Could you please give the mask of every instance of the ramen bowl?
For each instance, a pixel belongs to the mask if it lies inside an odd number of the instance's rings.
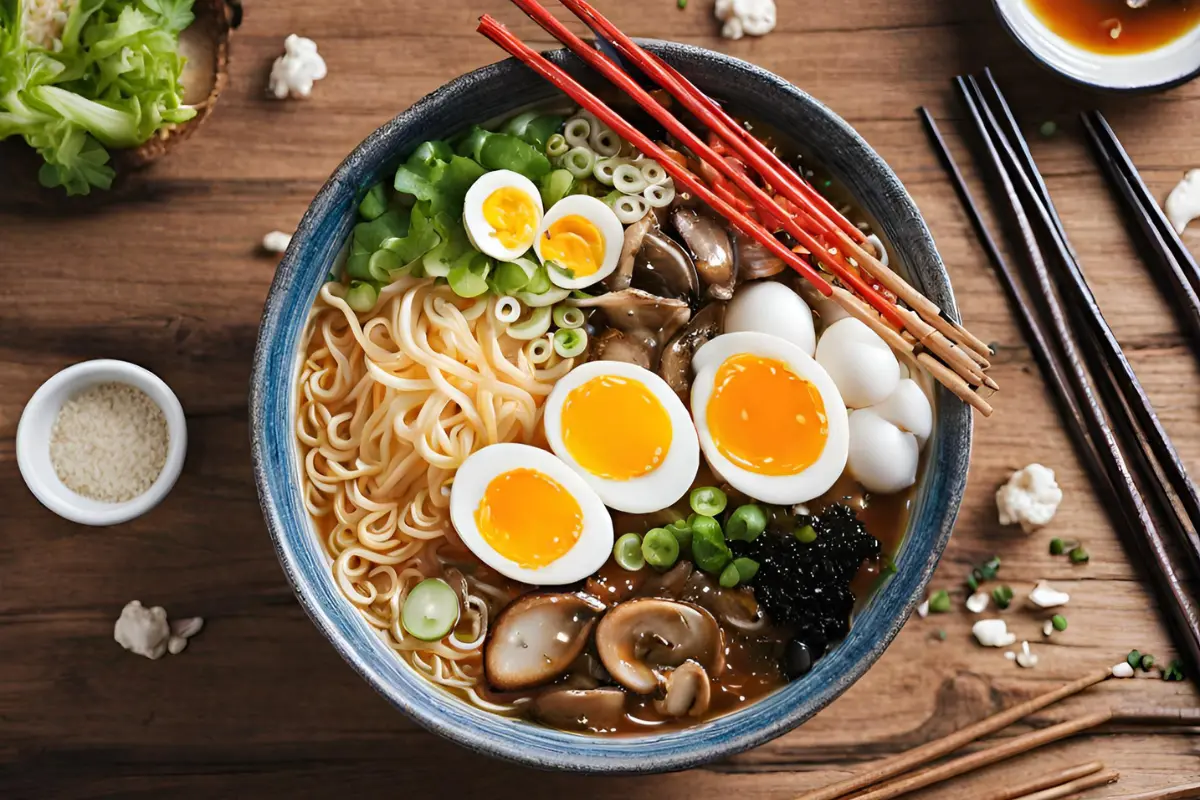
[[[504,61],[464,75],[431,94],[369,136],[337,169],[306,213],[277,272],[267,300],[257,345],[250,400],[255,471],[264,516],[284,571],[313,622],[354,669],[386,699],[428,729],[477,752],[544,769],[602,773],[656,772],[691,767],[753,748],[802,724],[852,685],[886,649],[918,602],[948,541],[966,482],[972,419],[966,406],[939,388],[934,396],[935,424],[921,481],[913,498],[907,533],[894,561],[897,569],[860,608],[849,635],[816,663],[809,673],[745,708],[686,729],[620,737],[601,737],[565,732],[489,713],[448,694],[404,663],[340,593],[332,577],[330,563],[309,519],[301,492],[301,466],[293,431],[302,335],[311,306],[354,223],[358,198],[423,140],[445,136],[555,98],[555,90],[516,61]],[[817,161],[855,198],[915,286],[953,316],[956,312],[949,279],[928,231],[910,197],[888,166],[844,121],[796,87],[756,66],[704,49],[672,43],[644,43],[715,98],[738,98],[733,110],[783,131],[798,131],[795,148]],[[555,51],[547,56],[588,85],[600,89],[599,81],[566,51]]]

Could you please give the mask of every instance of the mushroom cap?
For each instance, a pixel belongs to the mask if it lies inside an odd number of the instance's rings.
[[[668,673],[664,681],[664,697],[655,700],[654,707],[659,713],[669,717],[701,716],[708,710],[711,700],[711,683],[707,672],[697,662],[689,660]]]
[[[498,691],[511,691],[526,689],[550,682],[566,671],[585,648],[592,630],[605,607],[598,599],[582,593],[532,593],[523,596],[507,606],[497,618],[484,648],[485,669],[488,681]]]
[[[691,387],[691,372],[692,356],[702,346],[723,332],[726,304],[720,301],[713,301],[704,306],[665,346],[657,372],[681,398],[687,398]]]
[[[602,662],[614,680],[632,691],[646,695],[653,693],[665,677],[665,668],[677,667],[690,660],[695,661],[714,676],[720,675],[725,665],[723,632],[712,614],[701,608],[677,601],[653,598],[642,598],[620,604],[610,611],[597,626],[595,638],[596,648]]]
[[[692,255],[696,270],[702,282],[708,286],[708,294],[713,298],[727,300],[732,297],[735,275],[732,243],[728,232],[723,225],[711,217],[700,214],[690,208],[678,207],[671,212],[671,222]]]
[[[555,688],[538,695],[534,700],[530,709],[533,716],[545,724],[564,729],[597,732],[616,729],[624,717],[626,696],[625,692],[615,687],[601,687],[590,689],[573,689]]]

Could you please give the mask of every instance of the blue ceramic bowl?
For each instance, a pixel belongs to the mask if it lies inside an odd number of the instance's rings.
[[[372,134],[338,168],[305,214],[270,288],[258,339],[250,400],[255,471],[262,508],[281,563],[308,615],[350,665],[382,695],[426,728],[478,752],[541,768],[603,773],[657,772],[691,767],[752,748],[797,727],[846,690],[884,651],[918,602],[948,540],[966,482],[972,421],[967,407],[940,388],[935,401],[935,429],[906,538],[896,561],[899,570],[860,611],[849,636],[818,662],[810,673],[745,709],[686,730],[629,738],[602,738],[568,733],[485,713],[443,692],[400,661],[339,593],[321,544],[313,533],[301,499],[299,461],[292,433],[300,335],[315,296],[353,224],[357,199],[369,185],[391,175],[398,160],[423,140],[447,136],[473,123],[504,116],[525,105],[554,98],[554,91],[525,67],[509,59],[462,76],[423,99]],[[672,43],[644,43],[714,97],[731,100],[735,110],[795,136],[795,145],[824,164],[875,220],[877,229],[920,290],[953,316],[957,313],[946,270],[913,202],[889,167],[842,119],[786,81],[754,65],[703,49]],[[548,57],[594,88],[599,82],[576,58],[557,50]]]

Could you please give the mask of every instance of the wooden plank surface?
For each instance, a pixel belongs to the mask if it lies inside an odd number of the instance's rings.
[[[1200,376],[1161,299],[1143,272],[1073,121],[1073,111],[1098,104],[1107,112],[1158,197],[1200,159],[1200,82],[1143,99],[1099,97],[1066,85],[1036,69],[1000,30],[984,0],[779,0],[780,29],[762,40],[720,41],[706,0],[677,11],[674,0],[606,0],[601,7],[630,34],[671,38],[721,49],[778,72],[846,116],[898,172],[930,222],[971,329],[997,344],[994,375],[1003,387],[994,417],[978,425],[968,494],[935,585],[956,589],[969,565],[997,552],[1019,596],[1041,577],[1072,593],[1069,630],[1044,643],[1039,614],[1009,611],[1010,624],[1042,657],[1037,669],[1021,671],[995,651],[974,646],[964,612],[911,622],[880,662],[842,698],[800,730],[725,763],[669,776],[599,779],[543,774],[482,759],[417,729],[358,679],[308,622],[283,578],[259,514],[250,468],[246,395],[255,331],[275,261],[255,252],[263,232],[292,228],[325,178],[360,139],[420,96],[466,70],[496,60],[499,52],[473,32],[477,15],[490,12],[536,43],[550,42],[502,0],[346,0],[333,3],[257,0],[234,38],[231,86],[206,127],[165,162],[131,181],[120,201],[57,214],[6,196],[0,203],[0,267],[4,280],[0,333],[0,797],[178,796],[215,797],[439,796],[656,798],[787,798],[1117,659],[1134,646],[1167,659],[1171,651],[1153,605],[1070,450],[1027,349],[911,111],[924,103],[941,119],[960,119],[947,85],[951,75],[990,64],[996,69],[1031,134],[1044,119],[1056,119],[1061,133],[1033,145],[1094,289],[1189,468],[1200,469]],[[70,363],[93,357],[121,357],[153,369],[177,391],[189,416],[190,448],[183,476],[165,504],[138,521],[109,529],[88,529],[63,521],[39,506],[19,479],[12,442],[22,406],[40,382]],[[1123,772],[1121,783],[1090,796],[1116,796],[1176,783],[1200,773],[1200,739],[1142,730],[1088,735],[927,794],[942,799],[1096,758]],[[991,494],[1011,469],[1036,460],[1055,467],[1067,496],[1053,528],[1031,538],[997,526]],[[151,663],[114,645],[111,623],[130,598],[207,618],[208,626],[183,655]],[[285,34],[315,37],[330,69],[309,101],[280,103],[263,98],[265,78]],[[1112,682],[1032,722],[1037,725],[1096,704],[1197,706],[1191,685],[1148,680]],[[1049,535],[1084,539],[1093,561],[1081,568],[1046,554]],[[1186,238],[1200,252],[1200,232]]]

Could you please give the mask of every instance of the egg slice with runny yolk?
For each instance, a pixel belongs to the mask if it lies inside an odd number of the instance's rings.
[[[583,216],[571,215],[562,218],[550,225],[543,234],[544,240],[541,245],[542,256],[545,261],[554,263],[574,278],[586,278],[596,273],[604,261],[605,243],[597,226]]]
[[[534,249],[537,256],[548,268],[548,277],[558,288],[581,289],[605,279],[617,268],[624,239],[624,227],[612,209],[598,198],[587,195],[568,195],[547,210],[534,241]]]
[[[552,478],[533,469],[521,468],[501,473],[489,482],[475,514],[475,521],[482,536],[498,553],[524,568],[542,567],[560,558],[574,546],[581,534],[583,520],[580,505],[564,487]]]
[[[537,228],[538,218],[538,210],[528,193],[512,186],[504,186],[488,195],[482,206],[483,218],[494,228],[489,235],[495,237],[506,248],[517,248],[523,245],[527,249],[531,244]]]

